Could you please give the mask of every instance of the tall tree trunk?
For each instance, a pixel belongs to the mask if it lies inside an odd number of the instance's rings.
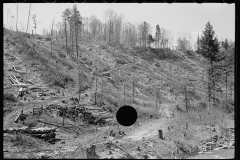
[[[211,74],[211,69],[209,69],[209,80],[208,85],[209,99],[209,103],[208,110],[208,114],[210,114],[210,109],[211,95],[211,76],[210,78]]]
[[[95,83],[95,103],[94,103],[96,106],[97,102],[97,76],[94,78],[96,78]]]
[[[30,5],[28,17],[27,28],[26,33],[27,35],[29,21],[30,14],[31,8],[31,3]]]
[[[74,31],[72,27],[72,51],[73,53],[74,45]]]
[[[68,48],[67,45],[68,47],[67,38],[67,23],[65,18],[65,30],[66,44],[66,51],[68,56]]]
[[[18,33],[18,26],[17,28],[18,18],[18,3],[17,6],[17,15],[16,26],[16,30]]]
[[[109,31],[109,43],[110,41],[111,29],[111,21],[110,19]]]
[[[155,112],[157,113],[158,108],[157,103],[158,103],[158,99],[159,95],[158,96],[159,92],[158,94],[158,88],[156,91],[156,107]]]
[[[132,102],[134,105],[134,80],[133,78],[132,87]]]
[[[188,113],[188,105],[187,92],[187,86],[185,86],[185,98],[186,110]]]
[[[226,72],[226,108],[227,106],[227,70]]]
[[[100,105],[102,106],[102,102],[103,92],[103,78],[101,76],[101,101]]]
[[[125,83],[123,83],[124,89],[124,107],[125,105]]]

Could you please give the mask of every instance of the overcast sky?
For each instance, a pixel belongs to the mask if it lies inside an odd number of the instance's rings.
[[[161,27],[171,30],[175,40],[175,42],[179,32],[191,32],[193,36],[192,37],[192,42],[193,44],[196,40],[198,32],[200,35],[204,29],[207,22],[210,21],[217,36],[219,40],[227,38],[235,41],[235,4],[213,3],[199,4],[189,3],[177,4],[179,3],[172,4],[156,3],[140,4],[136,3],[126,4],[122,3],[118,4],[94,3],[77,3],[77,8],[79,9],[81,16],[88,17],[92,15],[96,15],[99,19],[103,20],[104,11],[111,8],[116,12],[125,16],[125,21],[133,23],[139,23],[145,21],[151,24],[152,28],[152,34],[154,35],[157,23]],[[57,22],[61,20],[61,15],[63,10],[69,7],[73,7],[73,3],[33,3],[32,6],[31,15],[36,13],[37,19],[37,33],[41,33],[43,27],[49,28],[52,18],[56,17]],[[27,25],[27,18],[29,7],[29,3],[19,3],[19,9],[18,22]],[[8,3],[4,5],[4,24],[6,24],[7,11],[8,9],[13,17],[14,25],[16,21],[17,3]],[[31,29],[33,28],[31,16]]]

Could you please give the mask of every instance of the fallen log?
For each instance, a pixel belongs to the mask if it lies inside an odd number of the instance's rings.
[[[22,61],[20,60],[16,57],[14,55],[10,55],[19,61],[20,62]]]
[[[26,74],[26,71],[24,71],[16,70],[14,66],[13,68],[8,69],[11,71],[11,70],[21,74]]]
[[[18,87],[27,88],[31,86],[31,85],[26,84],[22,83],[18,84],[12,84],[12,86]]]

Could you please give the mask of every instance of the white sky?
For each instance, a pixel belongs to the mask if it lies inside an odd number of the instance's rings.
[[[103,21],[104,11],[111,8],[116,12],[125,16],[125,20],[132,23],[139,23],[145,21],[151,24],[152,28],[152,34],[154,35],[157,23],[161,27],[171,30],[175,40],[175,42],[179,32],[192,32],[192,43],[196,41],[198,31],[200,35],[204,29],[208,20],[212,24],[216,35],[217,35],[219,40],[227,38],[235,41],[235,4],[213,3],[200,4],[188,3],[177,3],[173,4],[157,3],[147,3],[143,4],[133,3],[120,3],[116,4],[108,3],[77,3],[78,10],[80,11],[81,16],[88,17],[92,15],[96,15],[99,19]],[[41,33],[43,27],[48,28],[49,30],[50,23],[54,16],[56,17],[55,22],[61,20],[61,16],[64,9],[68,8],[73,6],[73,3],[33,3],[32,7],[30,20],[31,30],[33,26],[32,23],[32,15],[36,13],[37,19],[37,33]],[[18,18],[19,26],[22,21],[26,27],[29,7],[29,3],[19,3],[19,13]],[[11,12],[11,15],[15,17],[13,19],[15,25],[16,21],[17,7],[17,3],[4,3],[4,24],[8,23],[6,19],[8,8]]]

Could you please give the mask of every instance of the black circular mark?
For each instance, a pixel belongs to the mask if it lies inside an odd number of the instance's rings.
[[[126,105],[121,107],[120,107],[117,112],[116,114],[116,118],[118,122],[118,123],[124,126],[130,126],[134,124],[136,122],[137,118],[137,111],[131,106]]]

